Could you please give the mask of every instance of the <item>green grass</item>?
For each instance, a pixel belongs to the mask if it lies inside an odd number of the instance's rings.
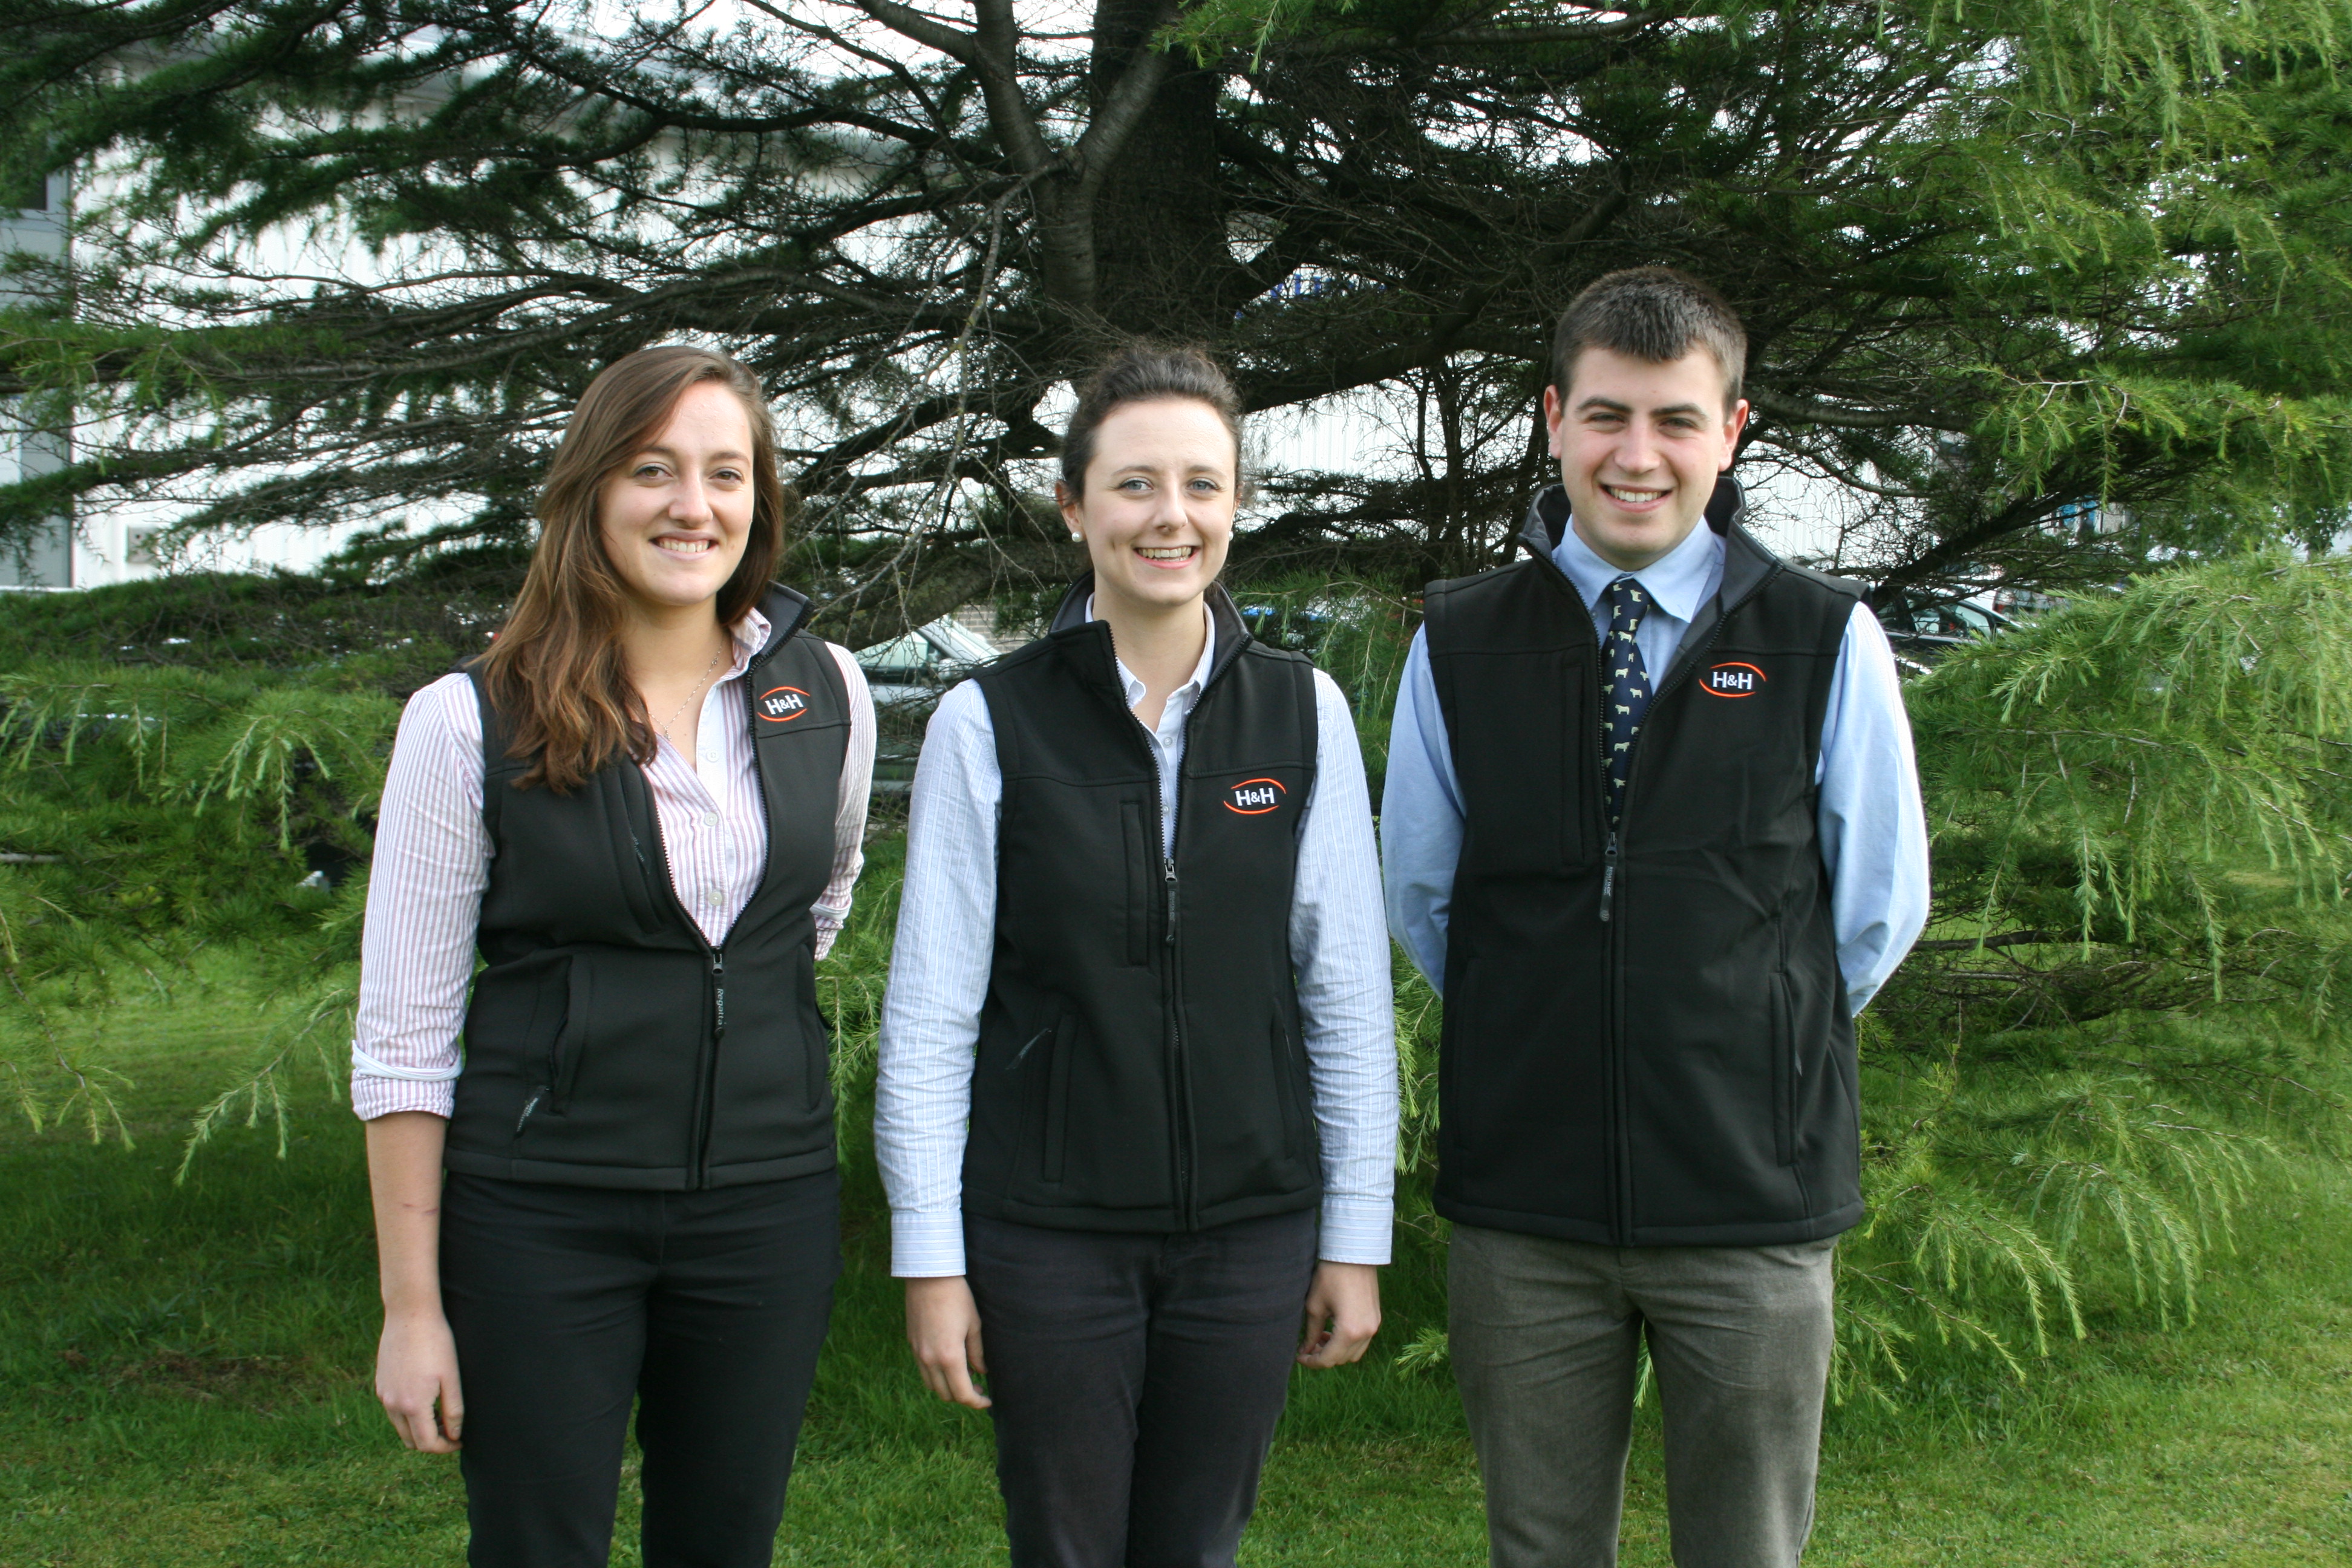
[[[269,1128],[226,1131],[174,1188],[180,1117],[248,1061],[261,1028],[238,970],[225,962],[114,1014],[135,1149],[79,1142],[75,1131],[0,1128],[0,1564],[8,1567],[456,1563],[463,1554],[462,1496],[453,1464],[400,1451],[368,1392],[376,1317],[359,1127],[313,1077],[304,1084],[284,1161]],[[2063,1344],[2021,1390],[1979,1360],[1926,1352],[1898,1405],[1832,1411],[1814,1564],[2339,1564],[2352,1559],[2352,1178],[2313,1159],[2210,1271],[2196,1327],[2167,1332],[2128,1314],[2108,1314],[2092,1342]],[[849,1270],[814,1399],[778,1559],[782,1563],[947,1565],[1002,1562],[986,1422],[922,1396],[900,1342],[879,1195],[860,1137],[851,1137]],[[1484,1561],[1478,1487],[1445,1375],[1399,1375],[1382,1355],[1367,1366],[1300,1379],[1243,1561],[1251,1564],[1474,1564]],[[1667,1563],[1654,1405],[1643,1413],[1631,1468],[1625,1563]],[[1438,1247],[1412,1231],[1388,1281],[1391,1347],[1441,1317]],[[625,1505],[615,1562],[635,1563],[633,1515]]]

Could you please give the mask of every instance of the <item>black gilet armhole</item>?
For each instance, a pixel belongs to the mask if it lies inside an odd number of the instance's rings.
[[[1299,708],[1299,728],[1303,742],[1303,761],[1308,774],[1308,799],[1313,800],[1320,778],[1319,722],[1319,704],[1316,680],[1317,668],[1311,661],[1302,657],[1297,660],[1297,673],[1295,689]]]
[[[481,810],[485,826],[494,843],[497,839],[499,809],[502,800],[502,782],[497,776],[505,763],[506,732],[475,663],[469,660],[458,667],[467,678],[475,694],[482,735],[482,780]]]

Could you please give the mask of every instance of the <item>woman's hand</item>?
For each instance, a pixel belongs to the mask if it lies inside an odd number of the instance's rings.
[[[1304,1338],[1297,1359],[1301,1365],[1323,1370],[1360,1360],[1381,1325],[1377,1267],[1327,1261],[1318,1263],[1306,1303]]]
[[[974,1385],[973,1376],[986,1376],[980,1317],[965,1278],[954,1277],[908,1279],[906,1283],[908,1336],[927,1386],[940,1397],[977,1410],[988,1408],[992,1401]]]
[[[387,1313],[378,1352],[375,1390],[405,1447],[431,1454],[455,1452],[461,1445],[464,1409],[453,1338],[445,1317],[437,1312]]]

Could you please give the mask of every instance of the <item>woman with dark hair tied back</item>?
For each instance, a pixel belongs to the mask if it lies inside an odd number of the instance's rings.
[[[1326,1368],[1359,1359],[1379,1323],[1376,1267],[1388,1261],[1397,1094],[1389,962],[1365,776],[1345,698],[1306,658],[1255,641],[1217,579],[1234,531],[1241,456],[1238,402],[1222,373],[1199,352],[1140,345],[1114,355],[1084,389],[1065,443],[1059,510],[1093,566],[1064,596],[1047,635],[947,693],[931,721],[914,784],[906,880],[882,1034],[876,1142],[893,1213],[893,1272],[907,1279],[908,1332],[925,1381],[940,1396],[992,1412],[1014,1568],[1203,1568],[1233,1564],[1294,1363]]]
[[[649,1568],[753,1568],[769,1563],[838,1265],[838,1205],[826,1028],[814,996],[813,965],[844,922],[857,872],[876,732],[866,683],[847,652],[803,633],[809,602],[773,582],[786,504],[761,389],[741,364],[706,350],[672,346],[629,354],[593,379],[566,428],[540,497],[541,534],[521,591],[490,652],[414,696],[401,721],[383,799],[369,894],[353,1058],[353,1108],[365,1121],[385,1312],[376,1391],[409,1447],[461,1454],[476,1568],[581,1568],[607,1562],[630,1409],[643,1454],[643,1559]]]

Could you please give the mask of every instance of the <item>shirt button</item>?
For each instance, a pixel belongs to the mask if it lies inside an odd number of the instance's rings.
[[[704,826],[716,828],[719,823],[719,815],[715,812],[706,812],[703,817]]]

